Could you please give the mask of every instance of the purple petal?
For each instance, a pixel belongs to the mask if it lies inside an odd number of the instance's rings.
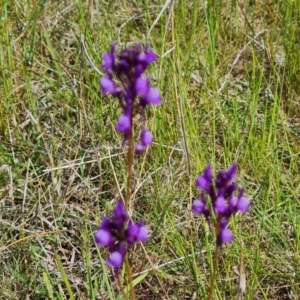
[[[222,213],[226,211],[227,207],[225,199],[223,196],[218,196],[216,200],[215,201],[214,205],[214,209],[216,213]]]
[[[106,77],[102,77],[100,80],[100,84],[103,94],[114,93],[116,92],[116,87],[113,81],[110,79]]]
[[[138,232],[139,228],[137,224],[134,224],[131,220],[128,225],[127,232],[127,234],[131,236],[135,236]]]
[[[135,224],[132,222],[129,223],[126,233],[127,237],[127,242],[131,245],[132,245],[137,242],[144,242],[148,241],[148,227],[146,226],[144,221],[143,220],[136,224]]]
[[[219,239],[221,244],[224,243],[232,242],[234,239],[234,237],[231,231],[232,230],[230,230],[226,227],[222,229],[221,230],[221,231],[219,235]]]
[[[139,54],[138,59],[141,62],[146,63],[144,64],[148,65],[155,61],[156,60],[156,56],[154,52],[150,50],[148,50],[143,53]]]
[[[234,164],[230,167],[229,167],[227,171],[228,181],[231,181],[235,179],[236,178],[237,170],[237,164]]]
[[[235,179],[236,175],[237,168],[237,164],[234,164],[226,170],[221,170],[219,171],[217,176],[216,183],[217,188],[227,188],[231,181]]]
[[[145,149],[145,146],[141,145],[143,144],[138,144],[137,146],[136,144],[135,151],[137,154],[141,154]]]
[[[135,84],[135,88],[137,96],[138,95],[145,96],[149,91],[150,86],[150,82],[149,79],[144,78],[140,77],[136,80]]]
[[[127,240],[128,244],[133,245],[137,240],[137,236],[139,231],[139,227],[138,225],[133,223],[134,222],[130,222],[126,231]]]
[[[102,229],[98,229],[95,235],[95,240],[98,246],[106,246],[110,245],[113,241],[112,235],[111,235],[110,231]]]
[[[141,135],[141,141],[142,145],[146,147],[147,146],[148,146],[152,144],[153,136],[151,132],[145,129],[143,129]]]
[[[211,181],[212,179],[212,174],[213,176],[212,171],[212,167],[210,163],[205,169],[204,171],[204,175],[206,179]]]
[[[159,90],[156,88],[150,88],[149,92],[146,94],[145,99],[147,103],[150,103],[156,106],[157,105],[158,105],[162,102],[162,98],[161,98]]]
[[[126,132],[130,131],[131,127],[130,117],[125,115],[121,115],[119,118],[118,124],[115,126],[116,130],[117,130],[123,133],[128,133]]]
[[[206,202],[199,200],[194,200],[192,206],[192,211],[196,214],[203,214],[206,206]]]
[[[124,203],[122,199],[120,199],[116,204],[116,205],[113,212],[114,217],[118,218],[118,217],[122,216],[127,215],[126,209],[125,208]]]
[[[196,186],[199,188],[206,190],[208,185],[208,181],[207,180],[204,176],[200,175],[196,180]]]
[[[106,72],[110,70],[110,68],[111,70],[114,62],[114,57],[113,55],[109,53],[105,53],[102,58],[104,62],[104,67],[106,71]]]
[[[229,203],[230,207],[232,210],[236,210],[236,207],[238,202],[238,198],[234,196],[230,199]]]
[[[139,231],[137,237],[138,241],[143,242],[144,242],[148,241],[149,237],[148,238],[149,232],[148,228],[145,224],[143,227],[142,225],[139,229]]]
[[[237,209],[243,212],[246,212],[248,209],[250,204],[248,198],[244,197],[242,197],[238,199],[236,207],[237,207]]]
[[[120,252],[116,251],[112,253],[111,254],[111,255],[109,259],[107,261],[108,264],[112,267],[116,269],[118,269],[122,266],[123,262],[123,257]]]
[[[113,227],[118,230],[122,230],[124,227],[127,220],[127,212],[124,206],[124,203],[122,199],[120,199],[116,205],[113,211],[112,222]]]
[[[197,180],[196,181],[196,185],[197,187],[206,191],[209,191],[210,186],[212,182],[212,166],[209,164],[205,169],[203,173],[203,175],[198,176]]]

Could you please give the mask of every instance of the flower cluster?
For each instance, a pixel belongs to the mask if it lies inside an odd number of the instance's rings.
[[[99,247],[107,247],[110,253],[110,257],[107,261],[108,264],[115,269],[116,273],[122,266],[127,251],[129,247],[138,242],[146,242],[148,239],[148,229],[143,220],[136,224],[129,220],[126,209],[125,209],[123,200],[121,198],[114,208],[113,213],[111,217],[105,217],[97,230],[95,234],[95,241]]]
[[[234,237],[230,229],[228,229],[228,224],[231,216],[239,211],[244,212],[248,211],[249,203],[248,198],[244,197],[244,189],[238,189],[237,183],[233,182],[236,176],[237,166],[238,165],[234,164],[226,170],[222,170],[218,172],[215,182],[213,182],[213,174],[211,165],[207,166],[203,174],[198,177],[196,181],[196,186],[201,190],[200,199],[193,202],[192,209],[195,214],[203,214],[207,220],[209,220],[213,212],[216,218],[216,223],[217,245],[220,247],[224,243],[233,241]],[[207,204],[208,197],[212,203],[209,207]]]
[[[116,52],[116,44],[113,44],[109,53],[103,54],[103,68],[105,72],[105,76],[100,79],[100,85],[101,89],[104,94],[111,94],[118,99],[123,111],[115,128],[120,132],[124,134],[124,141],[127,140],[132,133],[133,125],[133,117],[138,114],[141,116],[141,125],[140,142],[136,147],[136,152],[141,153],[147,146],[151,145],[153,137],[150,131],[145,128],[145,109],[148,104],[159,105],[162,101],[159,90],[151,87],[150,78],[142,76],[149,65],[156,60],[156,55],[147,46],[144,50],[140,44],[132,48],[125,48],[118,55]]]

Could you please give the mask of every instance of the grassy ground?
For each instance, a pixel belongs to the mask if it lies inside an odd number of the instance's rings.
[[[300,299],[300,200],[300,54],[300,4],[298,0],[215,1],[179,0],[172,5],[171,1],[71,1],[23,1],[0,0],[0,219],[0,299],[121,299],[105,265],[106,254],[95,247],[93,235],[103,216],[111,212],[112,206],[124,191],[126,176],[124,149],[120,147],[122,137],[113,129],[119,115],[118,104],[99,93],[101,56],[115,40],[122,46],[148,40],[161,59],[150,71],[163,96],[163,104],[149,112],[149,125],[157,142],[136,162],[133,199],[136,217],[146,219],[151,228],[152,238],[144,247],[137,245],[132,257],[134,274],[145,274],[136,287],[138,299],[204,299],[210,277],[211,255],[214,251],[212,237],[207,234],[200,219],[192,219],[188,208],[192,197],[199,197],[193,182],[210,161],[216,169],[226,168],[234,162],[239,164],[239,184],[245,186],[247,195],[251,197],[251,208],[246,216],[238,215],[231,225],[236,236],[235,242],[224,248],[214,299],[238,299],[240,269],[246,274],[246,291],[239,299]],[[197,255],[192,257],[191,242]],[[195,230],[191,234],[191,221]]]

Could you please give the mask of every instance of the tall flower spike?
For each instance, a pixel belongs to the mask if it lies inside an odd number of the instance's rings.
[[[193,212],[198,215],[204,215],[208,221],[213,213],[216,217],[216,221],[215,225],[217,230],[217,244],[220,248],[223,243],[232,242],[234,237],[230,229],[228,229],[228,224],[231,216],[239,211],[246,212],[249,207],[249,199],[243,196],[244,194],[244,188],[240,189],[238,196],[234,195],[238,188],[237,184],[232,181],[236,178],[237,166],[238,165],[234,164],[226,170],[222,170],[218,172],[215,182],[213,182],[213,174],[211,165],[207,166],[202,175],[198,176],[196,181],[196,185],[201,191],[200,200],[194,200],[192,207]],[[211,203],[208,209],[207,202],[209,199]]]
[[[141,143],[136,146],[136,152],[140,153],[152,143],[153,135],[147,130],[145,130],[145,109],[150,104],[154,106],[159,105],[162,101],[159,90],[156,88],[151,87],[151,79],[143,76],[149,65],[157,60],[154,52],[148,47],[143,48],[140,44],[132,48],[125,48],[118,55],[116,52],[116,44],[112,44],[110,52],[104,54],[102,58],[103,60],[103,69],[106,75],[100,79],[100,84],[101,90],[104,95],[110,94],[117,98],[123,111],[115,128],[120,132],[124,134],[124,142],[130,136],[130,132],[132,132],[134,116],[139,115],[141,116],[140,126],[141,130]]]

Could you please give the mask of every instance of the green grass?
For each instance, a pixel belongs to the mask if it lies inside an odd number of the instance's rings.
[[[238,215],[231,225],[237,240],[224,247],[216,286],[215,299],[233,299],[237,296],[239,277],[236,271],[243,265],[247,281],[243,299],[298,299],[300,295],[300,225],[300,157],[300,55],[300,2],[290,0],[176,1],[173,7],[170,3],[157,20],[165,1],[27,1],[24,6],[17,1],[1,0],[0,39],[0,266],[1,273],[0,299],[101,299],[121,299],[120,293],[112,282],[110,270],[105,266],[106,253],[94,245],[93,235],[103,216],[111,212],[114,202],[125,192],[126,170],[124,151],[120,146],[122,137],[113,129],[119,115],[118,104],[111,98],[102,96],[99,91],[101,56],[117,40],[122,46],[148,40],[161,59],[150,70],[154,85],[159,86],[164,100],[162,105],[148,112],[148,125],[154,134],[156,143],[136,162],[134,182],[135,217],[146,219],[151,228],[152,237],[145,247],[135,246],[132,257],[133,274],[147,274],[134,281],[139,299],[205,299],[214,249],[213,237],[207,232],[200,218],[192,220],[188,207],[192,197],[199,197],[193,182],[210,161],[215,169],[226,168],[234,162],[239,164],[238,180],[251,198],[251,208],[246,216]],[[191,220],[195,231],[191,237]]]

